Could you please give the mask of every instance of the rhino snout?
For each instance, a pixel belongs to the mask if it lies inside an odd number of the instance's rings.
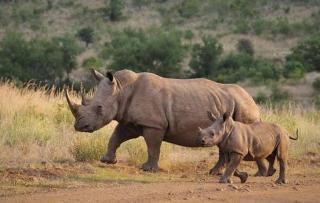
[[[88,132],[92,133],[94,131],[92,126],[91,126],[87,124],[79,125],[80,124],[75,124],[74,127],[76,131],[83,132]]]

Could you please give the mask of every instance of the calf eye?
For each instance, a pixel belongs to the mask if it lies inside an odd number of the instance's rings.
[[[212,138],[214,135],[214,131],[210,131],[210,134]]]

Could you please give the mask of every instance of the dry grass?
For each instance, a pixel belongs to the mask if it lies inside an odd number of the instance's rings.
[[[0,89],[0,166],[5,167],[24,166],[33,163],[38,163],[86,161],[97,160],[105,153],[107,141],[116,123],[114,122],[102,129],[92,134],[78,133],[73,130],[73,117],[69,110],[62,94],[58,94],[48,93],[45,89],[33,90],[30,88],[19,89],[9,83],[1,83]],[[320,152],[320,142],[318,134],[320,126],[316,124],[320,121],[320,111],[307,110],[298,106],[290,105],[285,108],[272,108],[262,107],[263,116],[263,120],[275,122],[283,126],[291,133],[298,127],[300,134],[299,141],[293,142],[289,152],[292,157],[298,158],[310,152],[316,153]],[[209,164],[206,160],[213,162],[212,154],[216,154],[216,148],[196,149],[186,148],[166,143],[162,144],[160,165],[165,171],[182,170],[189,168],[195,169],[200,165],[208,168]],[[125,143],[119,148],[118,155],[119,160],[129,165],[138,166],[146,160],[146,147],[142,137]],[[77,95],[73,94],[72,96],[77,99]]]

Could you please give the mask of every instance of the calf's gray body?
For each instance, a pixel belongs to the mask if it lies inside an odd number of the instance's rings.
[[[280,174],[277,183],[286,183],[286,173],[288,153],[289,138],[296,140],[298,138],[293,138],[287,135],[287,132],[279,126],[275,124],[264,122],[257,122],[250,124],[246,124],[235,121],[230,117],[228,113],[224,113],[223,117],[216,119],[212,125],[204,130],[200,129],[200,135],[202,138],[202,144],[205,146],[210,146],[217,145],[222,152],[228,155],[229,162],[226,170],[220,180],[221,183],[231,182],[230,178],[233,173],[241,178],[241,174],[236,170],[241,160],[251,161],[265,159],[269,161],[268,175],[272,175],[275,171],[274,167],[274,163],[276,156],[279,161],[280,169]],[[241,180],[241,182],[245,182],[246,178]],[[214,117],[212,114],[210,117]]]
[[[124,70],[116,72],[113,76],[110,72],[105,76],[96,71],[93,71],[95,77],[99,82],[98,89],[90,102],[83,98],[82,105],[78,105],[71,101],[67,95],[67,99],[70,107],[76,119],[75,125],[75,129],[79,131],[90,132],[94,131],[114,120],[119,122],[110,139],[107,152],[101,161],[109,163],[116,163],[116,151],[120,144],[128,140],[142,135],[146,142],[148,149],[148,161],[141,167],[145,170],[156,170],[159,157],[161,142],[164,141],[187,147],[202,147],[197,128],[198,126],[205,127],[209,126],[211,122],[207,117],[206,113],[203,113],[202,109],[208,109],[218,116],[222,115],[226,111],[230,112],[235,120],[246,123],[251,123],[260,119],[259,110],[252,98],[245,90],[236,85],[227,85],[221,84],[205,79],[170,79],[161,77],[151,73],[136,73],[129,70]],[[217,171],[223,166],[223,159],[221,159],[219,165],[214,169]]]

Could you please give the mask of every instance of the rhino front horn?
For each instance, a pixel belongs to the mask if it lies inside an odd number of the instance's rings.
[[[74,102],[70,100],[69,94],[67,89],[65,89],[65,95],[70,109],[73,115],[76,116],[79,106],[79,105]]]

